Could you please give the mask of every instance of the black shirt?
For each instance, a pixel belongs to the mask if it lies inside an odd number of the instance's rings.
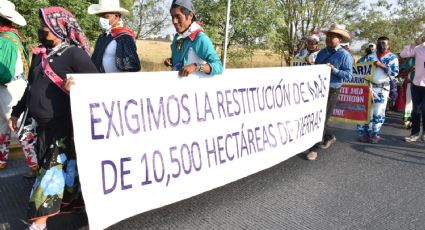
[[[70,100],[69,96],[50,80],[44,73],[41,64],[41,55],[34,55],[31,64],[29,76],[29,82],[25,92],[20,102],[22,104],[27,105],[32,117],[39,123],[46,123],[54,118],[65,117],[70,117]],[[66,79],[66,74],[75,73],[96,73],[98,72],[95,66],[86,52],[80,48],[73,46],[60,53],[60,52],[47,59],[54,72],[63,79]]]

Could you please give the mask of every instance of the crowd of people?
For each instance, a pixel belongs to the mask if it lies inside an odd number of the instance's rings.
[[[76,155],[74,145],[69,92],[74,81],[72,77],[67,78],[67,74],[80,73],[136,72],[141,70],[141,62],[137,52],[136,39],[134,32],[126,26],[121,17],[130,12],[120,6],[119,0],[101,1],[97,4],[90,5],[87,12],[98,17],[101,33],[96,41],[94,52],[90,55],[88,41],[74,14],[61,7],[47,7],[39,10],[40,25],[38,29],[38,38],[40,45],[32,51],[31,61],[23,39],[14,25],[25,26],[27,21],[15,8],[14,4],[8,0],[0,0],[0,123],[0,169],[6,169],[11,135],[14,131],[18,136],[30,170],[25,176],[29,178],[36,178],[31,191],[28,207],[29,229],[37,230],[46,228],[47,219],[62,212],[74,212],[84,208],[76,162]],[[223,70],[222,64],[209,38],[196,18],[191,0],[174,0],[170,8],[170,12],[176,32],[171,48],[172,57],[165,59],[164,64],[184,77],[196,71],[211,75],[221,74]]]
[[[389,99],[404,111],[403,119],[406,128],[411,128],[411,134],[403,139],[407,142],[425,141],[425,40],[425,36],[416,39],[414,43],[405,47],[399,55],[390,51],[390,38],[383,36],[377,39],[376,43],[369,43],[366,48],[365,53],[356,63],[373,62],[376,67],[376,71],[372,79],[368,79],[370,91],[372,95],[372,102],[370,110],[370,123],[357,125],[356,130],[359,142],[368,142],[374,144],[379,143],[381,128],[385,121],[385,113],[388,108]],[[327,64],[332,68],[324,134],[321,141],[309,149],[306,156],[309,161],[317,158],[319,149],[327,149],[336,141],[336,137],[331,133],[327,125],[329,117],[334,108],[342,81],[352,79],[352,66],[356,61],[349,48],[351,36],[344,26],[335,24],[328,31],[323,31],[326,35],[325,48],[319,51],[318,46],[320,39],[315,32],[305,38],[306,48],[300,51],[294,58],[303,59],[307,65],[318,64]],[[400,86],[397,94],[397,80]],[[421,123],[423,132],[421,136]],[[402,60],[403,64],[398,63]]]
[[[6,168],[12,131],[16,133],[26,157],[29,170],[24,176],[30,178],[36,177],[30,196],[28,208],[29,230],[46,229],[47,219],[61,212],[70,212],[82,209],[84,205],[80,188],[73,137],[69,91],[74,81],[72,77],[67,78],[67,74],[84,73],[136,72],[141,70],[141,62],[137,52],[136,39],[134,32],[126,26],[122,17],[130,12],[120,6],[119,0],[101,1],[88,7],[87,13],[98,17],[101,32],[97,40],[92,55],[84,32],[73,13],[61,7],[47,7],[39,10],[40,27],[38,29],[39,46],[32,50],[31,62],[25,43],[15,26],[26,26],[26,19],[15,10],[15,5],[8,0],[0,0],[0,101],[0,169]],[[211,76],[223,73],[223,66],[210,39],[203,31],[202,24],[197,20],[191,0],[173,0],[170,10],[171,19],[176,31],[171,47],[171,57],[165,58],[164,65],[184,77],[195,72],[201,72]],[[320,37],[316,32],[306,38],[306,47],[294,58],[303,59],[308,65],[325,64],[331,68],[329,91],[327,102],[325,126],[321,141],[310,148],[306,156],[308,160],[316,160],[319,149],[328,149],[337,139],[328,126],[329,119],[337,101],[340,89],[344,81],[352,79],[352,67],[355,60],[349,50],[350,34],[343,25],[335,24],[322,33],[326,34],[325,48],[319,49]],[[358,125],[356,129],[360,142],[378,143],[393,82],[400,72],[398,56],[390,51],[390,39],[382,35],[375,43],[369,43],[364,56],[357,62],[374,62],[377,68],[376,73],[370,84],[372,95],[371,123]],[[405,48],[399,55],[404,58],[410,58],[402,68],[409,68],[410,77],[406,81],[405,90],[411,92],[411,112],[407,108],[405,118],[412,125],[411,135],[405,138],[406,143],[425,139],[425,134],[420,135],[421,120],[425,131],[425,36]]]

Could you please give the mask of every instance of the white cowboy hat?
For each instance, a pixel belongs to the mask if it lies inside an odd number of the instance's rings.
[[[125,9],[120,7],[120,3],[119,0],[99,0],[99,4],[93,4],[89,6],[88,11],[89,14],[98,14],[110,12],[117,12],[123,14],[129,14],[129,11]]]
[[[327,31],[323,31],[321,32],[328,33],[333,33],[341,35],[343,39],[342,38],[342,42],[346,43],[347,42],[350,40],[351,40],[351,36],[347,30],[346,29],[345,25],[333,24]]]
[[[11,21],[16,24],[21,26],[25,26],[27,24],[25,18],[19,13],[15,10],[15,5],[11,2],[7,0],[0,0],[0,17],[1,17],[10,21]]]

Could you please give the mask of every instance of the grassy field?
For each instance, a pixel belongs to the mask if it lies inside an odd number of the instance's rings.
[[[171,56],[170,46],[171,42],[156,41],[146,40],[138,40],[137,43],[138,49],[138,53],[141,58],[142,62],[142,71],[168,71],[169,69],[164,66],[163,63],[164,59]],[[228,68],[243,68],[266,67],[276,67],[281,66],[281,62],[279,56],[275,54],[270,54],[270,51],[264,51],[260,50],[255,52],[254,56],[251,61],[249,60],[245,60],[240,64],[236,65],[228,62],[227,65]]]

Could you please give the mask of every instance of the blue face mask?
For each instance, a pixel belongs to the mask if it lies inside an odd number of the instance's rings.
[[[110,31],[112,27],[109,23],[109,19],[104,18],[100,17],[99,20],[99,24],[102,29],[106,31]]]

